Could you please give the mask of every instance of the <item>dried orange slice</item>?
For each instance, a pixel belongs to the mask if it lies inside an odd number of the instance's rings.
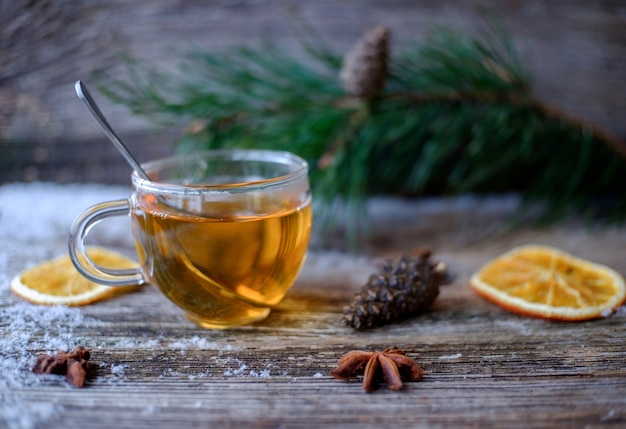
[[[611,268],[579,258],[555,248],[539,245],[527,245],[517,247],[490,261],[470,278],[470,283],[474,290],[487,299],[510,311],[520,314],[544,318],[571,321],[587,320],[607,316],[626,301],[626,289],[623,277]]]
[[[89,304],[115,294],[123,290],[128,290],[133,287],[111,287],[98,284],[84,278],[76,269],[67,255],[56,259],[43,262],[18,274],[11,282],[11,290],[20,297],[34,304],[77,306]],[[92,247],[87,250],[88,255],[96,264],[105,268],[114,269],[134,268],[138,266],[137,262],[123,255],[113,251],[96,247]]]

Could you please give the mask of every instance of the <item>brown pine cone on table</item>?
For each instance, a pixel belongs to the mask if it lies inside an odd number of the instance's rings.
[[[360,291],[354,297],[352,303],[344,308],[343,323],[358,330],[362,330],[384,325],[413,316],[427,310],[432,305],[439,293],[439,286],[450,280],[445,264],[431,261],[431,251],[420,251],[417,256],[410,256],[404,255],[395,261],[387,260],[377,274],[371,275]]]

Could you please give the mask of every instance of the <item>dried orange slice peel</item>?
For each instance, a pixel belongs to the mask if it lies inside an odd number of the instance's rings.
[[[508,310],[523,315],[568,321],[576,321],[592,319],[608,316],[626,300],[626,289],[623,276],[609,267],[579,258],[555,248],[541,245],[527,245],[514,248],[506,253],[490,261],[470,278],[470,283],[473,289],[482,296]]]
[[[31,268],[25,270],[12,279],[10,289],[18,296],[34,304],[51,305],[81,306],[98,301],[124,291],[133,290],[137,287],[110,287],[95,283],[84,278],[76,269],[67,255],[56,259],[43,262]],[[115,269],[134,268],[138,266],[137,262],[123,255],[113,251],[96,247],[92,247],[87,250],[88,255],[96,264],[109,269]]]

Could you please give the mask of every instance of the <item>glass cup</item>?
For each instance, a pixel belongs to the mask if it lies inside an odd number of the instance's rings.
[[[225,328],[247,324],[264,319],[270,313],[270,308],[280,302],[296,279],[306,256],[312,223],[311,195],[306,161],[290,153],[264,150],[216,150],[170,158],[141,164],[151,180],[144,180],[134,172],[132,176],[132,193],[128,199],[100,203],[88,209],[75,220],[69,235],[69,254],[79,272],[92,281],[111,286],[139,285],[146,282],[154,285],[170,300],[184,310],[190,320],[205,328]],[[134,241],[140,264],[137,270],[111,270],[97,266],[86,254],[84,240],[91,227],[104,218],[130,214]]]

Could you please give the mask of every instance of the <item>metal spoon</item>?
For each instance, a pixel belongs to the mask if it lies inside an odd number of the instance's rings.
[[[146,180],[151,180],[136,159],[131,153],[123,142],[119,138],[113,130],[82,82],[78,80],[75,85],[75,89],[78,96],[85,104],[92,116],[100,126],[107,136],[121,153],[127,161],[140,177]]]

